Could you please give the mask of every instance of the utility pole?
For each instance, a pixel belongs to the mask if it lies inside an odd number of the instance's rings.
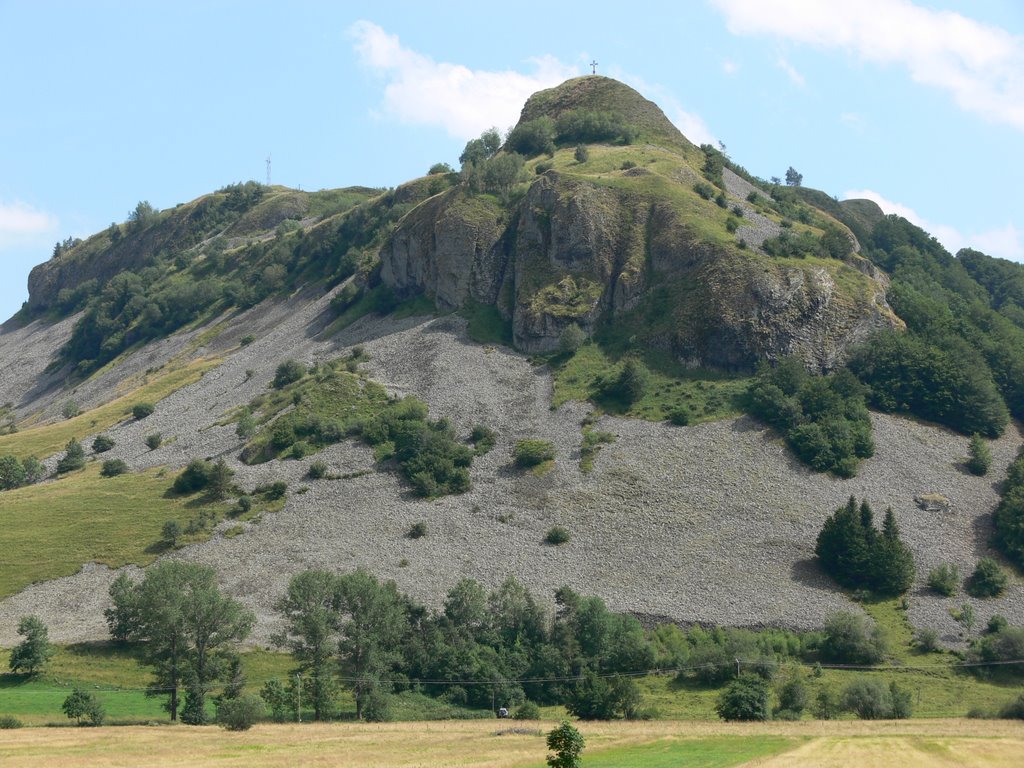
[[[268,187],[271,186],[271,156],[269,153],[266,159],[266,184]]]

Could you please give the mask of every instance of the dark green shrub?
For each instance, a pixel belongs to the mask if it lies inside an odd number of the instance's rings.
[[[551,161],[543,161],[537,163],[535,167],[535,175],[541,175],[552,169],[554,167],[554,163]]]
[[[56,468],[57,473],[61,474],[77,470],[85,467],[85,452],[78,439],[72,438],[67,444],[65,448],[65,454],[58,462]]]
[[[969,458],[966,464],[969,471],[974,475],[981,476],[986,475],[992,463],[992,455],[991,450],[980,435],[976,434],[972,436],[969,447]]]
[[[418,539],[424,537],[427,533],[427,524],[423,521],[418,521],[413,523],[408,533],[408,537],[412,539]]]
[[[847,685],[843,690],[841,701],[843,710],[853,712],[859,719],[866,720],[888,719],[892,716],[893,704],[889,688],[879,680],[865,677],[860,677]]]
[[[120,459],[104,460],[100,474],[105,477],[112,477],[127,473],[129,470],[127,463]]]
[[[0,490],[9,490],[20,487],[26,484],[26,473],[24,464],[14,456],[9,455],[0,457]]]
[[[115,442],[109,435],[101,434],[95,437],[92,444],[92,449],[94,453],[102,453],[110,450],[115,446]]]
[[[1008,583],[1008,578],[1005,572],[993,558],[982,558],[978,563],[974,571],[965,584],[966,589],[969,594],[978,598],[996,597],[1002,594]]]
[[[15,729],[24,727],[22,721],[16,717],[9,715],[2,715],[0,718],[0,730]]]
[[[581,163],[586,163],[589,159],[589,150],[586,145],[580,144],[575,148],[574,155],[576,162]]]
[[[716,203],[719,207],[724,209],[728,207],[728,202],[727,198],[725,194],[719,191],[715,198]]]
[[[167,520],[162,527],[162,541],[169,547],[176,547],[182,534],[180,524],[174,520]]]
[[[530,700],[526,700],[516,709],[513,715],[514,719],[521,720],[539,720],[541,717],[540,709],[538,705]]]
[[[484,455],[490,451],[495,446],[497,439],[497,432],[484,425],[478,424],[473,426],[471,433],[470,440],[474,446],[475,454],[479,456]]]
[[[156,407],[151,403],[145,402],[141,402],[132,406],[131,412],[133,417],[136,421],[144,419],[153,413]]]
[[[62,405],[61,412],[63,419],[70,419],[76,417],[80,412],[80,408],[77,402],[73,400],[68,400]]]
[[[315,452],[316,448],[307,441],[303,440],[299,440],[292,444],[289,454],[291,458],[299,460]]]
[[[600,394],[602,398],[612,400],[628,407],[643,397],[650,378],[650,372],[642,362],[633,358],[629,358],[624,363],[617,376],[600,383]]]
[[[585,342],[587,338],[585,332],[575,323],[570,323],[561,332],[559,336],[559,353],[567,355],[575,353]]]
[[[105,712],[97,697],[92,693],[76,687],[73,691],[63,702],[62,709],[69,719],[75,719],[78,725],[101,726],[105,718]]]
[[[291,383],[298,381],[306,375],[307,370],[305,364],[299,361],[293,359],[289,359],[279,365],[276,370],[271,386],[276,389],[280,389]]]
[[[672,408],[668,415],[668,419],[673,425],[680,426],[688,426],[691,420],[691,415],[689,409],[683,406]]]
[[[1024,692],[1015,699],[1002,706],[999,712],[1000,719],[1013,719],[1024,720]]]
[[[716,195],[715,188],[705,182],[697,182],[692,189],[702,198],[706,200],[710,200]]]
[[[583,720],[610,720],[620,718],[635,719],[640,701],[640,694],[635,681],[631,678],[617,675],[607,678],[599,676],[587,669],[582,678],[572,688],[565,704],[568,712]]]
[[[312,462],[307,471],[307,476],[311,479],[323,479],[327,474],[328,468],[325,462],[318,460],[313,462]]]
[[[259,697],[253,694],[242,694],[236,698],[224,699],[218,702],[216,715],[218,724],[230,731],[242,731],[250,729],[265,713],[264,701]]]
[[[152,450],[159,448],[163,441],[162,434],[160,433],[153,433],[145,437],[144,441],[147,447]]]
[[[283,481],[274,481],[272,483],[257,487],[256,492],[263,494],[265,498],[269,501],[277,500],[285,496],[287,489],[287,483]]]
[[[519,440],[514,447],[514,457],[516,465],[523,468],[528,468],[536,466],[548,461],[554,460],[556,453],[554,445],[548,441],[536,439]]]
[[[716,705],[716,711],[724,721],[764,721],[768,719],[769,688],[767,682],[760,676],[748,673],[744,673],[730,683],[722,693]]]
[[[886,649],[884,638],[877,626],[872,626],[870,621],[865,617],[845,612],[837,612],[829,617],[824,628],[824,638],[820,647],[820,653],[823,660],[843,664],[868,665],[878,663],[884,656]]]
[[[534,157],[541,154],[553,154],[555,149],[555,141],[556,129],[554,120],[547,116],[542,116],[537,119],[519,123],[509,134],[505,144],[506,151],[518,153],[528,158]]]
[[[956,594],[959,584],[960,578],[958,566],[955,564],[943,564],[929,571],[927,582],[928,586],[940,595],[950,597]]]
[[[364,697],[362,703],[362,717],[367,722],[387,722],[393,719],[391,708],[391,698],[389,694],[381,690],[379,686],[374,686]]]
[[[250,496],[247,495],[243,495],[238,498],[237,502],[238,514],[246,514],[252,509],[252,500]]]
[[[571,534],[565,527],[556,525],[549,529],[545,536],[545,542],[551,545],[556,546],[567,543],[571,540]]]
[[[792,719],[799,719],[804,710],[809,706],[809,696],[806,684],[798,677],[794,677],[783,684],[779,691],[779,707],[776,713],[777,719],[779,712],[791,712],[796,716]]]
[[[912,716],[913,703],[912,705],[913,698],[911,692],[900,687],[895,681],[891,681],[889,685],[889,689],[891,704],[891,710],[889,716],[892,719],[908,719]]]
[[[934,629],[928,628],[918,628],[914,634],[914,643],[922,652],[927,653],[935,652],[941,649],[938,634]]]
[[[629,170],[636,167],[636,163],[631,160],[625,160],[620,166],[620,170]]]
[[[172,486],[173,491],[180,494],[189,494],[205,489],[209,482],[213,467],[211,463],[202,459],[193,459],[175,480]]]
[[[257,424],[255,418],[247,409],[239,417],[236,428],[236,434],[239,438],[248,439],[254,435],[257,429]]]
[[[730,216],[726,221],[726,228],[729,233],[735,233],[738,228],[739,228],[740,222],[737,218]]]
[[[993,614],[990,618],[986,626],[986,633],[991,634],[1001,632],[1009,626],[1007,619],[999,614]]]
[[[28,456],[22,459],[22,467],[24,474],[24,484],[29,485],[34,484],[42,480],[46,474],[46,468],[35,456]]]
[[[241,346],[247,346],[251,344],[255,341],[255,336],[251,334],[246,334],[241,337],[239,342]]]

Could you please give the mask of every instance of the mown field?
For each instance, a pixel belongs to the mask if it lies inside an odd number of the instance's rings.
[[[543,768],[547,752],[544,737],[554,722],[509,723],[491,720],[373,724],[258,725],[248,732],[230,733],[214,727],[32,728],[0,732],[0,763],[11,768],[57,764],[65,768],[125,765],[168,766],[331,766],[335,768],[430,768],[453,765],[475,768]],[[582,764],[588,768],[666,768],[680,766],[707,768],[752,765],[774,768],[902,766],[952,765],[985,768],[1019,766],[1024,749],[1024,723],[1001,721],[934,720],[928,721],[737,724],[676,721],[637,723],[579,723],[586,745]]]

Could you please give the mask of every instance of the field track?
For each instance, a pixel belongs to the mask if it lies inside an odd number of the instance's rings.
[[[382,724],[260,725],[245,733],[229,733],[214,727],[198,728],[179,726],[81,728],[27,728],[0,732],[0,763],[7,768],[46,766],[73,768],[101,766],[331,766],[335,768],[430,768],[455,765],[470,768],[542,768],[546,752],[543,735],[553,723],[473,721],[383,723]],[[955,720],[914,720],[868,723],[855,721],[754,724],[732,724],[701,722],[579,723],[587,742],[583,765],[656,768],[675,766],[757,766],[765,768],[920,766],[1020,767],[1024,748],[1024,722]]]

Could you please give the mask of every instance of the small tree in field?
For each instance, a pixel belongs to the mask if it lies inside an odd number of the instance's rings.
[[[45,624],[36,616],[26,616],[21,618],[18,627],[18,633],[25,639],[11,651],[9,659],[9,669],[15,673],[25,673],[29,675],[35,675],[43,669],[55,652],[48,639],[48,630]]]
[[[969,458],[967,462],[967,468],[972,474],[980,476],[986,475],[992,463],[992,455],[991,450],[987,444],[980,435],[976,434],[971,439],[969,447]]]
[[[584,738],[575,727],[563,720],[561,724],[548,733],[546,740],[547,746],[554,754],[548,755],[547,763],[550,768],[579,768],[581,764],[581,757],[585,744]]]
[[[78,725],[101,726],[105,718],[105,713],[102,705],[95,695],[80,688],[75,688],[71,694],[63,701],[62,709],[69,719],[75,719]]]
[[[85,455],[84,450],[80,443],[77,439],[73,438],[67,444],[65,448],[65,455],[59,460],[56,468],[58,473],[61,474],[77,470],[85,466]]]
[[[722,719],[729,721],[763,721],[768,719],[769,688],[767,682],[759,676],[751,673],[744,673],[734,680],[725,690],[720,697],[715,709]]]

